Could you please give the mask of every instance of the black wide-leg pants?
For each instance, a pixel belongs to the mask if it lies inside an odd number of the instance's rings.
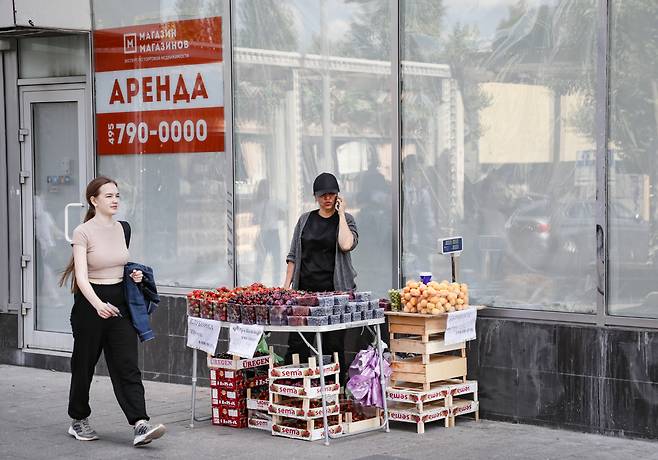
[[[137,334],[132,325],[123,289],[123,283],[111,285],[91,285],[100,299],[117,307],[123,316],[102,319],[81,292],[75,293],[75,300],[71,315],[71,323],[74,341],[73,353],[71,360],[71,380],[68,413],[72,419],[84,419],[92,413],[89,403],[89,392],[96,365],[102,351],[104,353],[116,398],[130,425],[134,425],[138,420],[149,420],[146,411],[144,389],[138,363]]]

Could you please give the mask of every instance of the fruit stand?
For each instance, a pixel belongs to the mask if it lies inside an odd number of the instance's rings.
[[[311,441],[322,438],[327,446],[330,438],[378,430],[389,431],[389,420],[416,423],[418,432],[423,433],[425,423],[442,419],[446,427],[454,426],[455,417],[469,413],[478,414],[477,382],[466,380],[466,341],[475,337],[475,318],[477,307],[468,305],[468,285],[451,282],[409,282],[402,289],[389,291],[389,299],[372,300],[370,292],[306,293],[256,284],[231,290],[223,288],[211,291],[194,291],[188,295],[188,316],[209,320],[217,331],[240,323],[243,331],[251,328],[259,337],[262,332],[298,333],[314,355],[304,364],[295,355],[292,365],[274,366],[272,349],[259,348],[261,355],[248,359],[208,355],[207,363],[215,382],[212,389],[213,423],[237,427],[249,427],[271,431],[272,435]],[[368,328],[376,338],[376,349],[369,348],[371,362],[373,374],[357,374],[357,376],[372,375],[368,393],[382,399],[377,401],[352,393],[352,399],[340,401],[339,364],[335,356],[332,362],[324,362],[322,335],[328,331]],[[392,375],[388,383],[384,370],[383,345],[380,327],[387,320],[389,324]],[[191,427],[196,419],[197,349],[193,349]],[[455,337],[455,321],[470,318],[467,335]],[[249,386],[251,369],[266,365],[270,368]],[[308,342],[303,333],[315,333],[315,345]],[[233,327],[232,335],[241,330]]]

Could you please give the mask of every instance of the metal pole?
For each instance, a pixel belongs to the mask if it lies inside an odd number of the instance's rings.
[[[234,60],[233,55],[233,12],[230,0],[224,0],[223,4],[224,10],[222,17],[223,41],[224,45],[222,50],[224,58],[223,64],[224,68],[225,131],[225,150],[226,158],[229,164],[225,172],[225,179],[228,191],[226,203],[227,225],[227,248],[230,253],[227,261],[232,277],[233,286],[238,286],[237,247],[235,224],[236,208],[236,187],[235,183],[236,169],[236,155],[234,147],[234,101],[233,80],[234,76],[233,67]]]
[[[609,79],[610,65],[609,59],[610,47],[610,0],[598,0],[598,19],[596,29],[597,52],[595,89],[595,123],[596,131],[595,135],[596,149],[596,187],[595,202],[596,236],[597,306],[596,315],[597,325],[601,326],[605,325],[609,300],[610,276],[609,269],[609,210],[608,206],[609,192],[609,171],[611,159],[608,146],[610,126],[610,83]]]
[[[196,399],[197,372],[197,350],[195,347],[193,350],[192,377],[192,383],[191,406],[191,417],[190,428],[194,428]]]
[[[391,105],[390,109],[391,117],[390,139],[391,145],[391,165],[392,203],[391,211],[392,219],[392,252],[391,256],[392,278],[392,287],[398,288],[402,283],[402,272],[401,261],[403,250],[402,234],[403,230],[402,225],[402,137],[401,112],[401,60],[400,52],[403,35],[399,32],[403,20],[401,16],[400,0],[390,2],[391,12],[390,20],[391,26],[391,51],[390,58],[391,64],[390,85]]]
[[[456,262],[454,254],[451,254],[451,266],[452,278],[452,282],[456,282]]]
[[[324,368],[323,360],[322,341],[322,335],[320,332],[316,332],[316,343],[318,360],[318,364],[320,371],[320,385],[321,389],[323,414],[325,445],[329,446],[329,431],[327,410],[326,397],[325,383]]]
[[[380,324],[377,324],[376,327],[377,347],[379,359],[380,380],[383,399],[384,423],[385,428],[386,432],[390,432],[388,420],[387,401],[387,390],[386,379],[384,375],[383,368],[383,350],[381,336],[381,329]]]

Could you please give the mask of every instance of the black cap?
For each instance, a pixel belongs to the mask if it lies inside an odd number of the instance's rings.
[[[340,189],[336,177],[332,174],[324,172],[326,173],[322,173],[316,177],[313,183],[313,192],[316,197],[324,194],[331,193],[339,193]]]

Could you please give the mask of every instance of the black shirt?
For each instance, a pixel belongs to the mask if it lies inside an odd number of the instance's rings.
[[[312,211],[301,233],[302,251],[299,287],[303,291],[334,291],[333,285],[339,218],[337,211],[331,217],[325,218],[319,215],[319,210]]]

